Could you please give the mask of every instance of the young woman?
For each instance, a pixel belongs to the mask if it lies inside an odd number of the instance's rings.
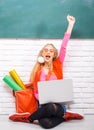
[[[58,50],[56,49],[54,45],[49,43],[44,46],[39,53],[37,62],[34,67],[34,69],[33,69],[30,77],[30,81],[33,83],[34,91],[35,96],[38,101],[38,95],[37,82],[40,81],[50,80],[63,79],[63,75],[62,70],[64,59],[65,57],[67,44],[70,38],[75,21],[75,18],[72,16],[67,15],[68,26],[66,32],[64,35],[59,53],[58,55]],[[83,116],[79,114],[75,113],[68,112],[67,113],[66,108],[63,104],[55,103],[47,103],[47,104],[39,106],[38,110],[33,113],[31,116],[30,113],[20,113],[22,114],[17,113],[10,116],[9,115],[9,119],[15,121],[30,122],[34,123],[36,119],[38,122],[38,124],[44,128],[48,129],[56,126],[65,121],[73,119],[83,119]]]

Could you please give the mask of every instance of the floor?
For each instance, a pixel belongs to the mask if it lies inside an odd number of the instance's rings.
[[[52,129],[57,130],[94,130],[94,115],[84,115],[85,118],[82,120],[74,120],[62,123],[56,127]],[[44,129],[42,128],[38,125],[28,123],[16,122],[12,122],[12,121],[8,119],[8,115],[0,115],[0,128],[4,129],[5,130],[40,130]]]

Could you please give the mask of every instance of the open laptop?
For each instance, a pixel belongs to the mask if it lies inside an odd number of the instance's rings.
[[[39,98],[39,102],[40,104],[44,104],[49,102],[53,102],[64,103],[69,102],[73,100],[73,84],[72,79],[62,79],[60,80],[56,80],[46,81],[42,81],[38,82],[38,88]]]

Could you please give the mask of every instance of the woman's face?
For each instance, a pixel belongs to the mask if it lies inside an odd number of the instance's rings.
[[[44,47],[42,55],[44,58],[45,62],[51,63],[52,62],[54,57],[55,51],[53,47],[54,46],[48,45]]]

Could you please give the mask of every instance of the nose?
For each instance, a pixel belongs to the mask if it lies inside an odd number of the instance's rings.
[[[50,49],[46,49],[46,52],[50,52]]]

